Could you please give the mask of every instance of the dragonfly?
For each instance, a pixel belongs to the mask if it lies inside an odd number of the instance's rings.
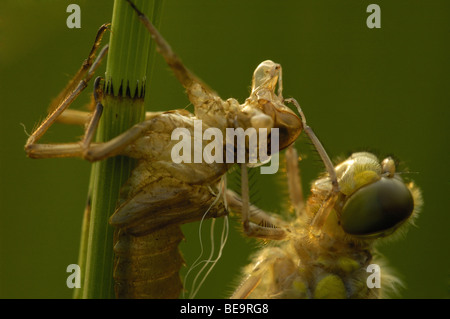
[[[59,103],[51,106],[47,117],[30,135],[25,146],[26,154],[32,158],[48,158],[79,157],[93,162],[119,155],[136,159],[137,163],[127,182],[123,185],[116,209],[110,219],[110,224],[115,227],[114,242],[115,262],[114,269],[115,291],[117,298],[177,298],[183,288],[179,271],[184,262],[177,245],[183,239],[180,224],[211,218],[221,217],[227,215],[225,190],[223,177],[233,164],[227,161],[208,163],[204,161],[191,163],[173,161],[172,150],[178,142],[172,139],[173,131],[180,128],[195,137],[196,121],[202,120],[202,134],[210,127],[225,133],[228,128],[276,130],[279,134],[278,149],[284,149],[294,142],[302,130],[302,120],[287,105],[282,95],[281,66],[270,60],[264,61],[254,71],[250,96],[241,105],[235,98],[224,100],[186,68],[167,42],[149,20],[132,2],[128,1],[138,17],[147,28],[156,44],[158,50],[186,91],[188,97],[194,108],[194,114],[184,109],[164,112],[147,112],[144,121],[135,125],[123,133],[108,141],[100,143],[92,141],[102,113],[105,93],[105,81],[100,77],[95,78],[93,97],[95,107],[92,113],[67,109],[75,99],[85,88],[108,51],[108,46],[100,47],[102,38],[109,25],[104,25],[99,29],[93,47],[79,71],[60,94]],[[85,134],[80,142],[57,144],[43,144],[38,141],[56,121],[73,124],[85,125]],[[251,150],[245,146],[246,160],[250,159]],[[207,146],[203,139],[202,150]],[[270,148],[267,141],[265,149]],[[222,145],[227,149],[225,140]]]
[[[393,273],[387,262],[377,251],[377,244],[387,238],[394,238],[406,231],[409,225],[413,225],[422,206],[421,192],[414,182],[404,180],[393,158],[378,159],[374,154],[366,152],[356,152],[335,167],[314,135],[310,135],[328,171],[312,183],[311,193],[308,199],[304,200],[299,172],[297,150],[291,145],[285,152],[287,181],[290,201],[296,216],[287,222],[274,214],[268,213],[249,203],[248,186],[248,177],[245,165],[241,165],[242,175],[242,198],[231,190],[227,190],[227,200],[231,211],[235,211],[243,216],[244,228],[251,224],[259,225],[260,231],[243,231],[249,236],[264,239],[272,243],[256,253],[252,261],[243,271],[241,283],[231,296],[232,299],[248,298],[287,299],[339,299],[354,298],[361,299],[384,298],[397,294],[402,283]],[[300,108],[304,129],[308,129]],[[371,277],[374,270],[377,277]]]
[[[377,253],[376,244],[385,237],[393,237],[402,232],[416,219],[422,205],[421,190],[411,181],[404,181],[401,172],[397,172],[396,162],[390,157],[380,160],[373,154],[366,152],[355,153],[337,166],[333,165],[327,153],[312,129],[307,125],[304,113],[296,100],[282,98],[281,72],[278,95],[274,96],[275,80],[264,76],[270,95],[259,92],[256,99],[269,116],[274,111],[267,111],[266,102],[279,105],[275,118],[290,116],[282,128],[286,142],[281,144],[280,150],[288,147],[286,152],[288,185],[291,201],[297,216],[293,221],[285,221],[250,204],[248,186],[247,163],[241,163],[242,181],[242,198],[229,189],[224,191],[228,210],[241,214],[244,234],[250,237],[255,237],[277,242],[272,246],[262,249],[246,269],[242,283],[230,298],[383,298],[395,291],[400,282],[390,271],[384,260]],[[315,147],[326,169],[326,174],[313,183],[310,196],[305,203],[302,192],[296,151],[292,145],[303,129]],[[367,271],[375,266],[382,265],[381,289],[375,289],[369,284]],[[127,0],[157,42],[161,37],[146,16],[138,10],[131,1]],[[157,45],[169,65],[173,65],[172,55],[163,54],[172,50],[161,42]],[[301,117],[295,119],[283,103],[293,103]],[[254,74],[252,88],[253,95],[259,72],[257,67]],[[259,65],[272,65],[270,60]],[[251,97],[245,103],[255,99]],[[293,122],[297,125],[286,125]]]

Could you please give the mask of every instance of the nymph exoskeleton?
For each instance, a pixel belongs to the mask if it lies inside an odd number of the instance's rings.
[[[228,204],[232,211],[240,212],[247,211],[250,220],[265,226],[266,230],[257,237],[265,239],[278,240],[255,254],[253,262],[245,268],[242,283],[235,291],[231,298],[384,298],[396,289],[400,281],[393,275],[383,259],[378,254],[375,248],[377,243],[384,238],[399,234],[416,218],[422,204],[421,191],[411,182],[405,182],[396,170],[396,165],[393,159],[389,157],[380,162],[374,154],[363,152],[355,153],[334,168],[334,176],[327,173],[312,183],[311,194],[306,204],[303,200],[298,172],[298,157],[294,148],[290,147],[286,153],[286,165],[291,203],[296,213],[296,218],[288,222],[248,204],[247,192],[243,191],[243,199],[228,189],[227,194]],[[377,269],[381,286],[374,286],[369,276]]]
[[[102,101],[104,93],[103,81],[100,77],[95,80],[94,89],[95,110],[92,115],[83,112],[67,110],[75,98],[83,91],[108,49],[106,45],[94,61],[95,55],[107,26],[101,26],[89,56],[80,70],[60,95],[60,104],[50,107],[50,113],[40,126],[32,133],[25,145],[26,154],[32,158],[80,157],[90,161],[97,161],[118,155],[122,155],[137,159],[137,164],[128,181],[123,187],[117,208],[109,220],[116,229],[114,250],[116,255],[114,272],[116,296],[120,298],[176,298],[183,287],[178,273],[183,261],[178,251],[178,244],[183,237],[179,224],[207,218],[224,216],[227,212],[224,204],[223,187],[218,184],[232,164],[225,161],[209,163],[174,163],[171,150],[178,141],[172,139],[172,132],[178,128],[184,128],[194,136],[194,120],[202,120],[202,131],[212,127],[224,132],[228,128],[264,128],[270,131],[275,128],[279,130],[279,149],[287,148],[298,136],[303,128],[299,117],[285,105],[282,95],[281,66],[269,60],[260,64],[254,72],[250,97],[242,104],[231,98],[225,101],[193,75],[182,63],[164,39],[145,16],[130,2],[153,37],[159,51],[186,90],[189,99],[194,107],[194,114],[182,109],[165,112],[147,112],[145,121],[135,125],[127,131],[111,140],[103,143],[92,142],[103,108]],[[85,134],[81,142],[61,144],[38,144],[39,140],[56,120],[75,124],[86,125]],[[202,141],[203,149],[207,143]],[[225,139],[221,145],[227,145]]]

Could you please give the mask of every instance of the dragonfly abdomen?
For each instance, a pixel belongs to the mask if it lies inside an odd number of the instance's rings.
[[[115,264],[114,275],[116,298],[122,298],[145,299],[173,299],[178,298],[183,286],[180,278],[179,271],[184,261],[178,249],[178,244],[184,237],[178,224],[167,226],[145,235],[141,236],[137,236],[127,233],[121,229],[116,230],[114,250],[115,254]]]

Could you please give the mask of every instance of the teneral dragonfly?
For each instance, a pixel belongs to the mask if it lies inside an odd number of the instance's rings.
[[[389,157],[381,161],[375,155],[365,152],[354,153],[349,158],[335,166],[331,177],[328,173],[313,182],[310,196],[305,203],[302,199],[296,149],[290,147],[286,152],[286,165],[291,203],[296,213],[296,218],[289,223],[248,203],[244,189],[242,199],[231,190],[226,193],[231,210],[239,212],[247,210],[249,221],[262,226],[267,230],[254,236],[271,240],[272,244],[256,253],[251,264],[245,268],[241,284],[235,291],[231,298],[380,298],[387,297],[397,289],[400,282],[393,274],[386,261],[377,253],[376,244],[384,238],[393,237],[405,230],[416,219],[422,203],[421,192],[412,181],[405,181],[396,169],[395,161]],[[379,286],[375,285],[370,277],[372,270],[378,271]]]

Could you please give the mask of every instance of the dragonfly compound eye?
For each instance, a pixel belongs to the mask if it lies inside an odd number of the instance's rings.
[[[399,180],[393,178],[383,177],[379,180],[359,189],[348,199],[341,212],[341,224],[345,232],[358,237],[369,238],[375,238],[387,236],[411,216],[414,208],[414,201],[410,190]]]

